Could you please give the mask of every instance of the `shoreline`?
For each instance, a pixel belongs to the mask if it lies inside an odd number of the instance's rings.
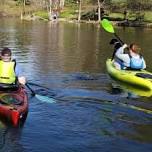
[[[131,21],[125,20],[123,21],[114,21],[115,23],[115,25],[125,27],[139,27],[148,28],[152,28],[152,23],[151,22],[137,21],[135,20]]]
[[[49,22],[62,22],[77,23],[95,24],[99,24],[99,22],[95,20],[80,20],[80,21],[79,23],[77,19],[63,18],[59,18],[55,20],[49,21],[48,19],[40,17],[41,16],[29,15],[25,16],[21,18],[21,16],[16,16],[8,15],[7,13],[7,16],[4,12],[4,14],[0,13],[0,19],[4,19],[15,18],[22,20],[28,21],[32,21],[41,20]],[[117,21],[111,21],[114,25],[118,26],[127,27],[139,27],[148,28],[152,28],[152,24],[151,22],[137,21],[128,21],[130,20],[119,21],[115,20]]]

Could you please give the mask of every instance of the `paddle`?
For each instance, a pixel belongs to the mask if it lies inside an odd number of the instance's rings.
[[[27,88],[31,91],[32,94],[30,95],[34,96],[39,100],[43,102],[50,103],[55,103],[56,101],[52,98],[45,96],[37,94],[36,93],[29,85],[27,82],[26,84],[25,84]]]
[[[46,87],[32,82],[28,82],[29,86],[30,85],[41,87],[46,89],[50,89]]]
[[[100,21],[100,25],[102,26],[104,30],[110,33],[114,34],[114,36],[118,39],[121,44],[125,44],[124,43],[120,38],[115,32],[112,24],[108,19],[104,19]]]

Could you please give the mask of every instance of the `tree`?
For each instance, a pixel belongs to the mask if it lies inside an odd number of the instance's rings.
[[[22,4],[21,15],[21,19],[23,19],[23,17],[25,14],[25,4],[26,0],[22,0]]]
[[[50,14],[48,14],[50,22],[52,19],[52,0],[49,0],[49,12],[48,13]]]
[[[101,18],[101,12],[102,14],[104,10],[104,4],[105,0],[101,0],[103,1],[101,3],[100,0],[96,0],[98,1],[98,22],[100,22]],[[102,8],[102,12],[101,11]]]
[[[100,7],[101,9],[100,4],[100,0],[96,0],[98,1],[98,22],[100,22],[101,18],[101,10]]]
[[[82,4],[82,0],[80,0],[78,1],[79,5],[79,9],[78,18],[78,22],[80,22],[81,18],[81,12]]]
[[[59,0],[59,5],[60,9],[63,9],[65,2],[65,0]]]

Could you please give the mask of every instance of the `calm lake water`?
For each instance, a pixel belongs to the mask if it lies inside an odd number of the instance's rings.
[[[112,55],[112,48],[109,43],[113,35],[105,32],[101,28],[91,24],[57,23],[51,23],[40,21],[29,22],[17,20],[0,20],[0,49],[4,47],[10,47],[13,52],[13,56],[22,67],[28,81],[45,87],[39,87],[31,84],[32,89],[38,94],[44,95],[49,97],[55,99],[56,103],[51,103],[43,102],[35,97],[30,96],[31,93],[28,89],[29,101],[29,113],[23,127],[19,128],[14,128],[5,124],[0,121],[0,152],[90,152],[152,152],[152,114],[132,108],[127,105],[132,105],[147,109],[152,110],[152,97],[144,97],[136,95],[121,89],[113,87],[113,82],[107,73],[105,65],[106,59]],[[143,53],[147,63],[147,69],[152,71],[152,29],[134,28],[119,28],[115,28],[118,35],[128,44],[132,42],[136,42],[140,44]]]

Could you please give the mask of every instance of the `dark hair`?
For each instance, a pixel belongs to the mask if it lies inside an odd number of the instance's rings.
[[[8,48],[6,47],[2,49],[1,54],[3,56],[7,54],[7,55],[11,56],[11,50]]]

